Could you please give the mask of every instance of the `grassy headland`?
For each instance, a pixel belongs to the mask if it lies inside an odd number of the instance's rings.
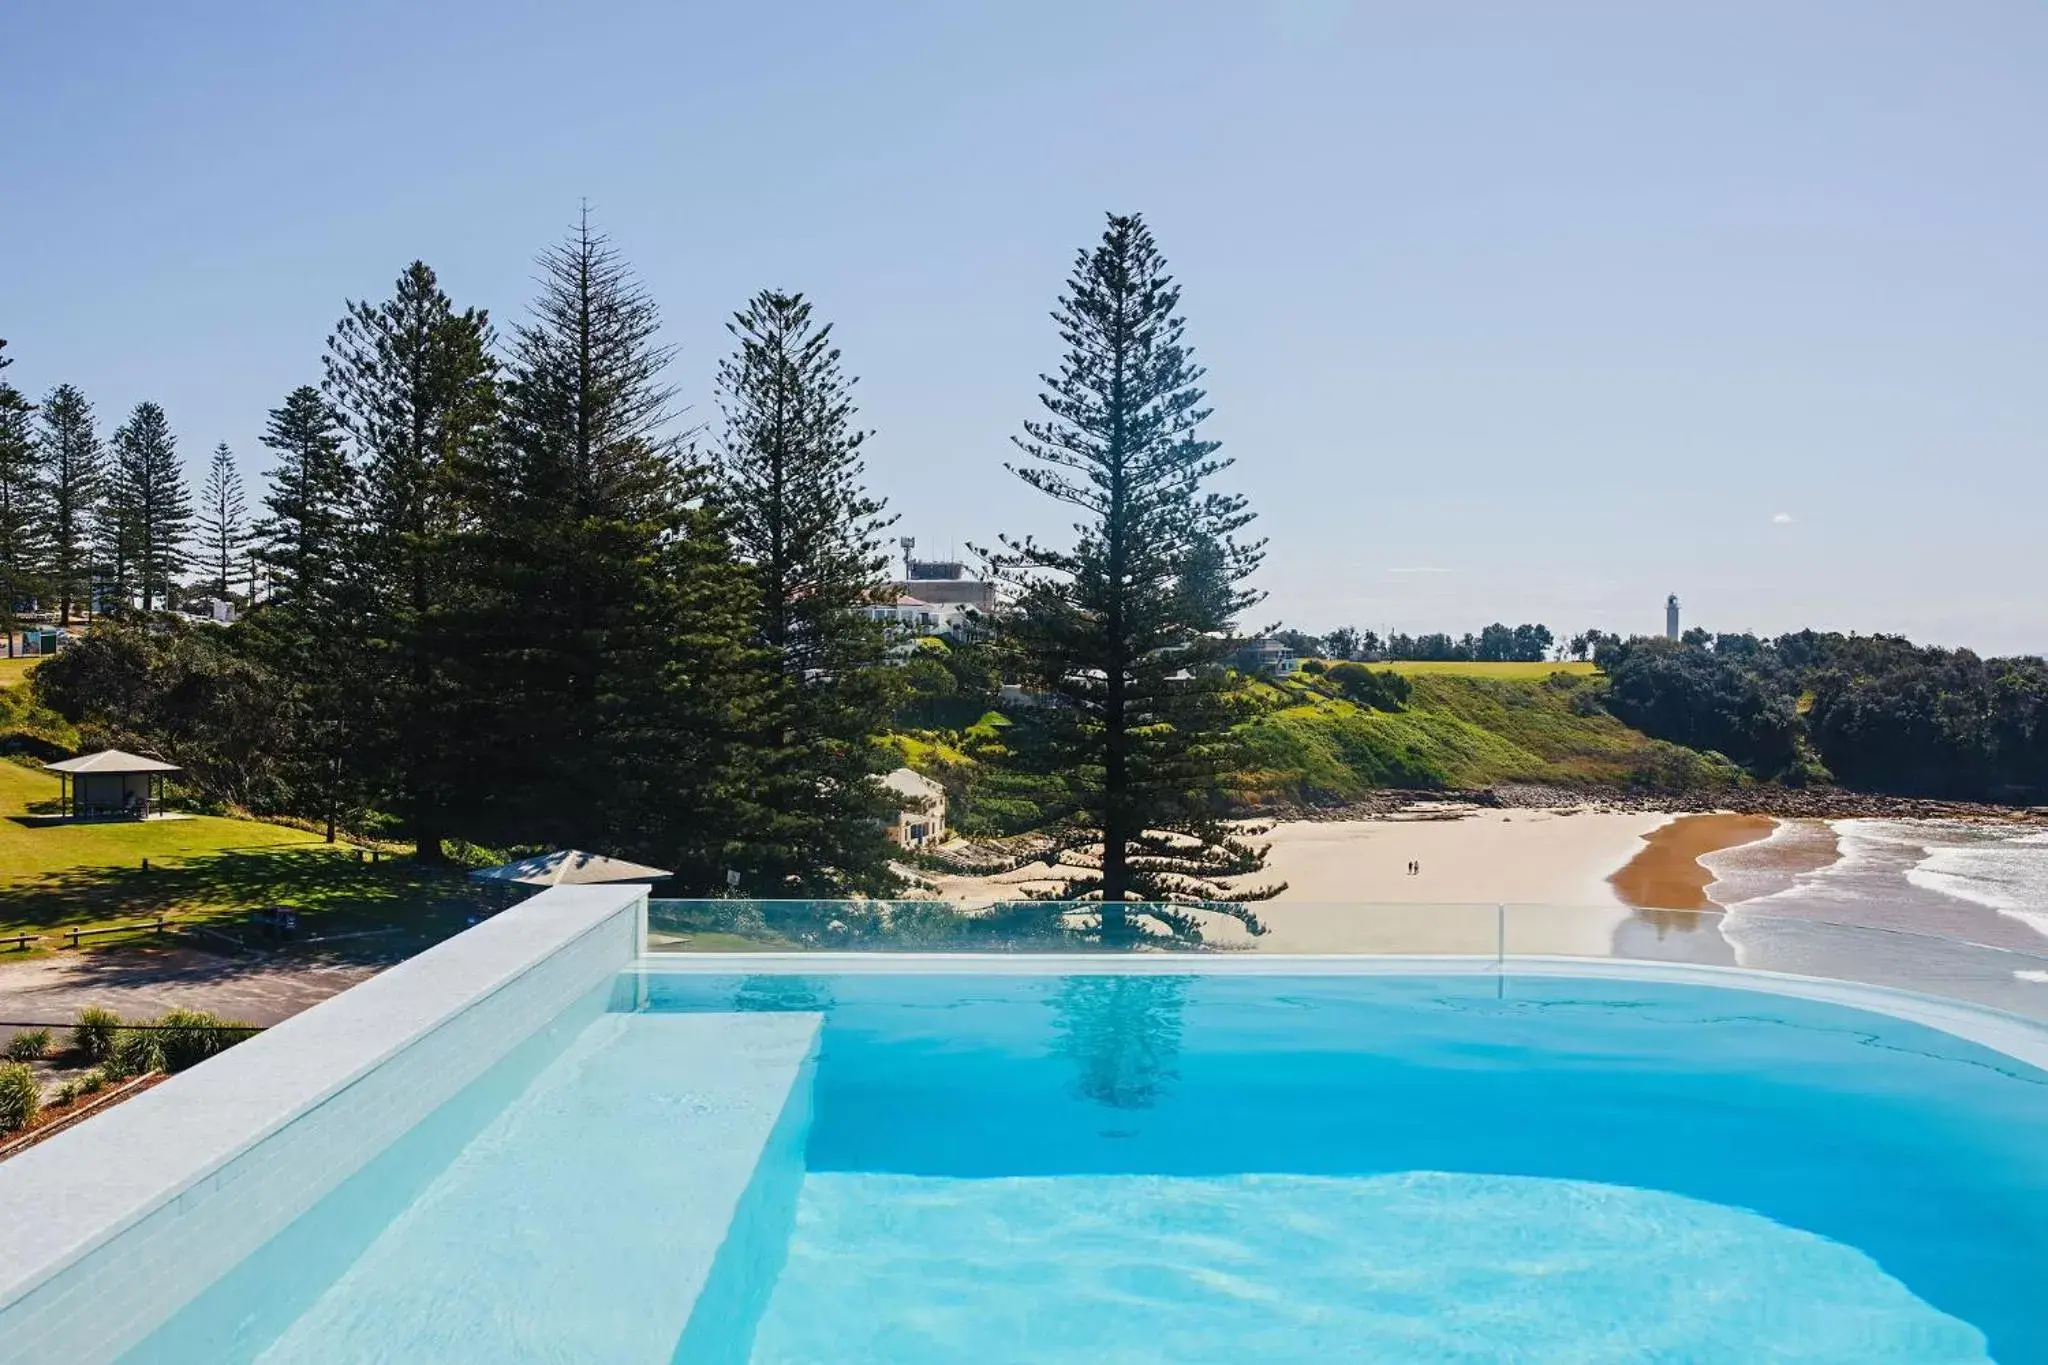
[[[1615,718],[1598,703],[1603,682],[1588,664],[1391,664],[1408,683],[1405,701],[1357,699],[1326,672],[1249,681],[1245,691],[1256,712],[1243,725],[1254,761],[1246,786],[1257,799],[1278,804],[1343,805],[1381,789],[1470,790],[1513,781],[1582,789],[1688,792],[1733,789],[1745,780],[1739,769],[1719,756],[1652,739]],[[990,712],[956,728],[904,730],[890,741],[904,762],[945,782],[954,797],[953,820],[965,834],[1015,833],[1029,828],[1049,780],[1012,761],[1031,742],[1029,719]]]
[[[1408,676],[1412,690],[1402,710],[1377,710],[1334,695],[1307,676],[1270,685],[1271,704],[1246,730],[1260,764],[1252,785],[1271,798],[1311,802],[1351,801],[1376,788],[1472,789],[1504,782],[1538,782],[1566,786],[1622,786],[1643,789],[1686,789],[1737,784],[1742,775],[1728,762],[1646,737],[1605,712],[1596,704],[1598,681],[1582,670],[1505,674],[1489,671],[1522,666],[1453,664]]]

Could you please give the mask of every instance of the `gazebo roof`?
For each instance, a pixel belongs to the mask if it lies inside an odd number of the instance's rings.
[[[610,857],[574,850],[564,850],[519,860],[497,867],[471,872],[471,879],[509,882],[540,886],[574,885],[653,881],[672,876],[669,871]]]
[[[139,774],[181,772],[179,766],[121,751],[109,749],[97,753],[45,764],[46,770],[66,774]]]

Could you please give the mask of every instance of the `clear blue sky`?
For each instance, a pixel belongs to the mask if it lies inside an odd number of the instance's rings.
[[[925,548],[1060,525],[1000,464],[1059,348],[1046,314],[1071,258],[1109,209],[1147,214],[1175,268],[1237,486],[1251,495],[1270,539],[1268,619],[1461,631],[1496,619],[1654,631],[1668,590],[1710,628],[1895,630],[1990,652],[2048,650],[2048,8],[2038,0],[1667,4],[977,3],[147,3],[17,0],[0,35],[0,323],[24,388],[79,382],[109,425],[141,397],[164,403],[194,467],[222,439],[257,473],[263,411],[310,379],[344,297],[380,297],[415,255],[507,325],[524,310],[534,257],[588,200],[663,304],[682,397],[705,419],[726,316],[760,286],[803,289],[835,323],[873,428],[872,478]]]

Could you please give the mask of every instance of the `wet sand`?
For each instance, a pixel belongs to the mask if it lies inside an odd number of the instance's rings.
[[[1608,879],[1617,897],[1634,907],[1676,910],[1701,910],[1717,908],[1707,891],[1715,875],[1698,861],[1702,856],[1769,837],[1777,822],[1766,816],[1716,813],[1680,816],[1644,835],[1644,845],[1629,862]]]

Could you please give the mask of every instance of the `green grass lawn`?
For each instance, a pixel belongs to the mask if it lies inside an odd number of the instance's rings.
[[[37,657],[21,657],[7,658],[0,655],[0,687],[8,686],[22,681],[31,667],[42,660]]]
[[[404,858],[360,863],[354,850],[300,830],[256,821],[200,816],[188,819],[84,824],[39,824],[26,814],[28,805],[58,796],[55,777],[0,760],[0,933],[129,923],[161,916],[223,928],[243,924],[251,909],[276,904],[301,910],[301,936],[393,929],[394,947],[420,947],[462,927],[475,903],[460,870],[422,867]]]
[[[1540,678],[1556,673],[1590,675],[1596,672],[1595,664],[1580,661],[1546,662],[1400,661],[1368,665],[1376,669],[1386,669],[1407,676],[1445,675],[1503,679],[1519,679]]]

